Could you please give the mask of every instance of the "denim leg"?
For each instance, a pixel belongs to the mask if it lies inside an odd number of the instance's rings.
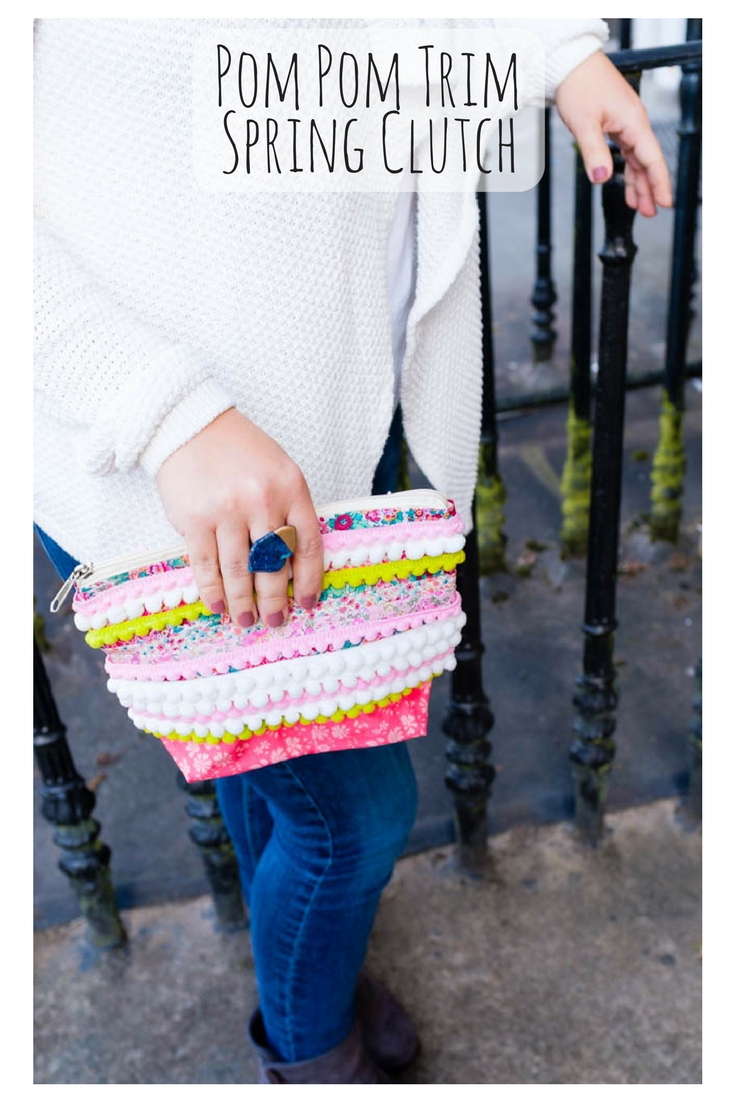
[[[45,533],[41,528],[34,524],[34,529],[44,550],[60,578],[65,581],[77,565],[77,561]]]
[[[252,940],[261,1005],[269,1041],[283,1059],[292,1062],[321,1055],[339,1043],[353,1026],[355,985],[365,954],[380,895],[404,846],[415,818],[417,797],[414,773],[405,743],[386,747],[317,755],[218,780],[215,784],[222,813],[237,854],[244,894],[250,910]],[[396,411],[371,490],[376,495],[396,489],[403,433],[400,406]]]
[[[248,773],[217,779],[215,785],[218,801],[227,830],[236,852],[243,894],[249,908],[251,901],[251,885],[259,859],[270,837],[273,825],[267,803],[248,781]]]
[[[226,826],[234,845],[239,865],[243,892],[250,906],[250,888],[260,856],[270,836],[272,828],[272,819],[266,802],[259,796],[250,783],[251,773],[216,780],[216,787],[218,800]],[[374,476],[372,491],[375,495],[394,490],[397,481],[403,435],[401,410],[399,406],[395,412],[381,458]]]
[[[273,822],[273,830],[261,855],[250,889],[251,934],[262,1013],[269,1042],[284,1061],[291,1062],[314,1058],[334,1048],[350,1031],[354,1021],[354,993],[381,893],[391,877],[395,861],[403,851],[416,814],[417,787],[406,743],[320,754],[280,763],[249,773],[249,784],[266,800]]]
[[[401,409],[398,405],[394,414],[384,449],[374,475],[372,489],[372,494],[376,495],[394,491],[398,480],[403,434],[403,426]]]

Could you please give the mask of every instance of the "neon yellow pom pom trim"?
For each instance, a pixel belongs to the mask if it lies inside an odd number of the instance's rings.
[[[277,731],[284,727],[293,727],[297,725],[323,724],[331,722],[339,723],[348,718],[355,718],[362,714],[370,714],[377,708],[382,708],[399,701],[417,688],[438,676],[432,673],[426,680],[413,687],[409,687],[398,693],[393,693],[378,701],[363,705],[356,705],[347,711],[338,710],[331,716],[319,716],[311,720],[302,717],[294,723],[284,721],[276,726],[263,723],[256,731],[245,729],[241,735],[226,733],[220,738],[213,735],[199,736],[192,734],[181,734],[175,731],[168,735],[164,735],[147,727],[143,730],[155,737],[202,744],[234,743],[262,735],[269,731]]]
[[[158,631],[169,626],[178,626],[185,620],[191,621],[210,613],[202,601],[198,601],[194,603],[155,613],[88,631],[85,636],[85,640],[90,647],[97,648],[112,644],[118,641],[128,641],[134,636],[145,636],[152,631]]]
[[[465,557],[464,551],[453,553],[446,553],[439,556],[427,556],[414,560],[402,560],[356,567],[350,567],[328,572],[324,575],[324,588],[340,589],[346,586],[373,585],[381,581],[390,581],[397,578],[405,579],[411,576],[419,577],[427,573],[434,574],[453,571],[459,563],[463,562]]]
[[[325,573],[323,580],[323,590],[339,590],[348,586],[352,588],[400,579],[453,571],[465,558],[464,550],[437,556],[427,556],[414,560],[403,560],[357,567],[349,567]],[[202,616],[213,615],[201,600],[196,602],[88,631],[84,639],[90,647],[97,648],[112,645],[119,641],[129,641],[133,636],[144,637],[152,631],[159,631],[170,626],[180,626],[183,621],[193,621]],[[288,595],[293,596],[292,582],[288,584]]]

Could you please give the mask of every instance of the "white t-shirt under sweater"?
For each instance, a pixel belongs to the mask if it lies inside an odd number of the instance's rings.
[[[398,405],[400,392],[400,376],[406,348],[407,323],[415,295],[416,277],[416,190],[399,192],[393,219],[390,226],[387,247],[387,272],[394,370],[394,408]]]
[[[482,372],[476,201],[473,194],[426,194],[418,183],[418,194],[211,194],[198,187],[191,166],[191,56],[201,29],[228,28],[247,20],[38,20],[35,27],[35,416],[34,445],[35,521],[75,558],[91,562],[144,547],[166,546],[179,538],[164,515],[154,478],[163,461],[226,409],[236,406],[281,444],[303,472],[315,503],[367,494],[387,435],[398,389],[408,444],[427,478],[469,519],[479,443]],[[524,25],[538,34],[546,47],[546,93],[551,98],[559,82],[607,39],[607,27],[600,19],[488,22]]]

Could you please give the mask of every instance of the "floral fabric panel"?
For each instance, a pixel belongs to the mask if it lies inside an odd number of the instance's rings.
[[[125,642],[119,642],[108,648],[106,667],[110,676],[125,676],[118,666],[131,665],[141,667],[163,663],[210,661],[214,670],[221,658],[236,652],[239,661],[235,669],[295,653],[319,652],[354,641],[361,641],[367,626],[379,626],[382,621],[450,608],[456,603],[455,575],[441,573],[418,578],[398,579],[352,590],[347,587],[337,595],[325,596],[313,610],[295,609],[286,624],[277,629],[269,628],[259,621],[249,629],[242,629],[226,617],[208,616]],[[307,650],[290,647],[289,642],[306,643]],[[176,675],[172,672],[166,675],[169,680]]]
[[[305,755],[339,750],[364,748],[398,742],[427,735],[428,707],[431,682],[416,687],[398,703],[339,722],[316,723],[266,732],[250,739],[218,744],[161,738],[162,743],[173,758],[188,782],[211,779],[237,774]]]
[[[454,503],[450,502],[448,509],[417,508],[399,509],[377,509],[354,512],[347,512],[333,516],[318,518],[322,534],[327,534],[332,531],[344,531],[360,528],[373,528],[418,521],[441,521],[455,515]]]

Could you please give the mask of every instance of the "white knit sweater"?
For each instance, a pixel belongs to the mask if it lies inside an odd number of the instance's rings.
[[[198,188],[191,166],[191,50],[203,26],[232,27],[235,20],[98,20],[39,20],[35,32],[36,333],[35,520],[69,552],[84,562],[177,540],[156,491],[155,474],[164,460],[226,409],[235,406],[277,440],[304,472],[315,503],[369,493],[392,415],[394,378],[386,278],[386,242],[397,198],[384,194],[210,194]],[[400,395],[408,444],[425,474],[469,519],[480,429],[481,347],[476,206],[473,195],[423,194],[418,186],[416,298],[409,317]],[[606,24],[594,20],[494,21],[529,27],[545,43],[547,95],[608,37]]]

